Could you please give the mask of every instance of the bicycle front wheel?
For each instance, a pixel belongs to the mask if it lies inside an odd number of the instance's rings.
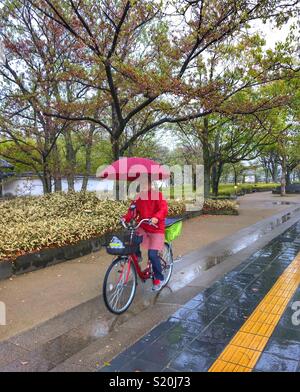
[[[134,298],[137,285],[137,276],[134,264],[129,257],[120,257],[113,261],[106,273],[103,286],[103,295],[105,304],[109,311],[115,314],[122,314],[129,308]]]
[[[167,243],[165,243],[163,248],[159,255],[161,260],[162,272],[164,276],[164,285],[165,287],[168,283],[171,277],[173,270],[174,265],[173,258],[173,254],[171,246]]]

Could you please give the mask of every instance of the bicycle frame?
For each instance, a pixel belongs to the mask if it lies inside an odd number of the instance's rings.
[[[151,273],[151,269],[150,260],[148,260],[148,263],[146,269],[142,270],[138,261],[138,257],[134,254],[130,254],[128,257],[128,268],[125,283],[127,283],[130,272],[130,268],[132,268],[132,262],[140,279],[145,282],[146,280],[150,279],[152,275]],[[165,263],[164,258],[163,260],[161,256],[161,260]],[[119,280],[121,280],[121,278],[123,271],[122,272]],[[171,250],[171,244],[168,244],[170,248]]]
[[[138,257],[134,254],[132,254],[126,257],[128,257],[128,274],[126,279],[126,283],[127,283],[127,279],[129,275],[130,271],[130,268],[132,268],[132,264],[133,264],[140,279],[144,281],[145,281],[151,277],[150,271],[150,267],[148,264],[148,267],[144,270],[142,270],[140,266],[138,261]],[[148,263],[149,265],[149,260]]]
[[[127,282],[130,274],[130,270],[132,267],[132,262],[140,279],[145,282],[146,280],[151,278],[152,274],[151,273],[151,267],[150,260],[148,260],[148,262],[147,266],[145,270],[142,270],[138,261],[138,256],[134,253],[124,257],[128,258],[128,266],[127,275],[125,281],[126,284]],[[131,239],[137,229],[143,222],[147,222],[148,224],[149,220],[148,219],[144,219],[135,227],[127,227],[125,223],[123,221],[122,224],[126,229],[130,231],[130,233]],[[120,275],[119,281],[121,280],[123,273],[123,269]],[[170,243],[168,245],[172,250],[172,244]],[[165,262],[162,258],[160,259],[164,262]],[[155,227],[156,225],[151,224]]]
[[[149,279],[154,278],[153,273],[152,265],[149,259],[146,268],[142,269],[139,259],[139,257],[134,253],[117,256],[109,267],[106,273],[103,286],[103,295],[105,304],[109,311],[115,314],[120,314],[126,311],[132,302],[136,293],[137,277],[139,277],[143,283]],[[173,268],[172,245],[170,242],[165,242],[163,250],[159,255],[163,270],[166,271],[166,284],[167,284],[171,276]],[[130,234],[134,235],[136,228],[135,226],[125,227],[130,230]],[[111,271],[117,274],[116,279],[111,280],[109,279]],[[133,247],[131,252],[136,251],[136,247]],[[125,291],[125,303],[123,298],[124,293]],[[118,269],[114,269],[115,266]]]

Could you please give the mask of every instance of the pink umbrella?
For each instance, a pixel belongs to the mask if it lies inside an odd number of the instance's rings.
[[[116,161],[101,171],[99,177],[104,179],[117,180],[121,180],[132,181],[137,179],[143,175],[151,175],[152,180],[157,180],[166,179],[170,177],[170,172],[167,168],[152,160],[151,159],[135,157],[125,157]]]

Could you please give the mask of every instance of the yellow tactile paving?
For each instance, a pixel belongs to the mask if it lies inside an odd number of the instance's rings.
[[[229,344],[224,352],[220,355],[220,359],[224,361],[245,367],[252,368],[255,364],[260,354],[260,352],[243,347],[238,347],[231,344]]]
[[[277,324],[281,316],[282,315],[274,314],[270,314],[262,312],[259,309],[255,314],[253,318],[253,320],[255,316],[255,321],[266,324],[273,325],[273,326]]]
[[[246,333],[241,331],[241,332],[234,337],[231,342],[232,345],[242,347],[249,348],[255,350],[259,350],[263,349],[268,339],[267,337],[255,335],[255,334]]]
[[[300,252],[277,280],[273,286],[233,338],[210,368],[208,372],[251,372],[258,360],[269,339],[280,319],[288,303],[297,289],[300,283]]]
[[[214,369],[210,371],[219,372],[251,372],[252,370],[253,369],[242,366],[226,362],[218,359],[213,365],[211,369]]]

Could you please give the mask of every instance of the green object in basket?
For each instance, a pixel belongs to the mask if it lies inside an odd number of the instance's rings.
[[[181,234],[182,230],[182,221],[178,221],[173,224],[165,228],[165,240],[168,244],[169,243],[175,240]]]

